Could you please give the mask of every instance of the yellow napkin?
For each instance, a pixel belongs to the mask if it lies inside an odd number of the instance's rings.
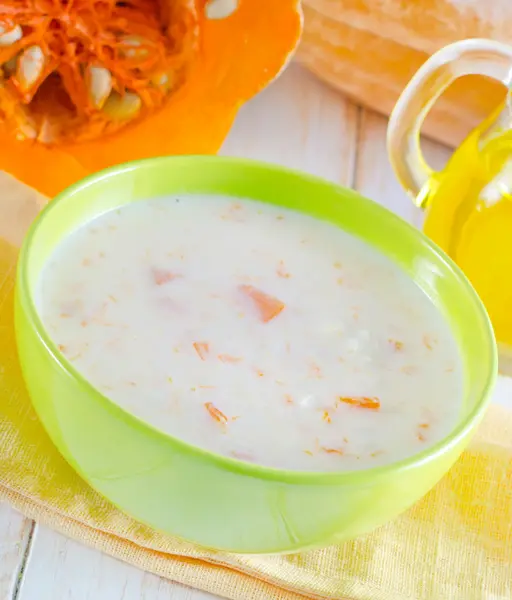
[[[512,413],[495,406],[489,413],[470,448],[437,487],[411,510],[393,522],[370,535],[349,543],[304,554],[285,556],[243,556],[207,551],[149,529],[120,512],[86,485],[58,454],[36,418],[24,388],[16,356],[13,327],[13,283],[18,244],[27,225],[42,202],[31,190],[0,174],[0,291],[0,499],[8,502],[28,516],[69,536],[148,571],[235,600],[295,600],[303,597],[360,600],[504,600],[512,597]],[[512,388],[505,392],[512,396]]]

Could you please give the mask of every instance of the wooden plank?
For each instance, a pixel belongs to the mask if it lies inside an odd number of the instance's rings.
[[[268,89],[242,108],[238,118],[222,149],[221,154],[253,158],[302,170],[340,183],[351,184],[354,167],[358,108],[346,99],[327,87],[297,65],[292,65],[281,78]]]
[[[10,600],[14,598],[23,568],[26,553],[31,536],[33,525],[32,521],[23,517],[21,514],[15,511],[5,504],[0,504],[0,600]]]
[[[359,110],[348,101],[316,80],[299,67],[293,65],[276,83],[243,108],[222,150],[222,154],[241,156],[274,162],[313,173],[341,183],[351,184],[353,175]],[[209,600],[214,596],[186,588],[145,573],[65,538],[43,527],[36,527],[31,553],[20,590],[19,600],[58,600],[71,597],[75,600],[125,600],[134,599]]]
[[[134,568],[126,564],[80,544],[44,527],[37,526],[33,540],[33,547],[27,562],[18,600],[59,600],[70,598],[78,600],[213,600],[215,596],[182,586]]]

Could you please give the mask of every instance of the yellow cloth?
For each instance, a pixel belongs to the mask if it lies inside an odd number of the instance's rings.
[[[496,406],[489,413],[470,448],[438,486],[409,512],[372,534],[355,541],[305,554],[286,556],[243,556],[207,551],[153,531],[121,513],[82,482],[57,452],[36,418],[24,388],[16,356],[13,327],[13,284],[17,248],[4,240],[0,242],[0,499],[5,500],[28,516],[69,536],[148,571],[235,600],[296,600],[303,597],[360,600],[503,600],[512,598],[512,414]],[[20,234],[37,210],[37,202],[28,192],[7,210],[0,177],[0,234],[19,244]],[[6,213],[12,221],[6,226]]]

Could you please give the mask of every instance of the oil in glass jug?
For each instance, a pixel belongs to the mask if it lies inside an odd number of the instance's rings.
[[[467,40],[447,46],[431,57],[415,75],[404,91],[393,111],[388,128],[388,151],[392,165],[399,180],[418,206],[425,209],[424,232],[436,243],[461,267],[484,302],[494,327],[499,349],[501,372],[512,374],[512,91],[512,46],[488,40]],[[419,134],[424,118],[436,100],[456,78],[470,74],[480,74],[496,78],[508,88],[505,102],[472,132],[454,152],[443,171],[435,172],[426,163],[419,147]]]

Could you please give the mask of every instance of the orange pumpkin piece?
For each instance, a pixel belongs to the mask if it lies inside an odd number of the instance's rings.
[[[299,0],[231,0],[227,11],[222,0],[34,0],[0,0],[0,64],[3,68],[0,83],[0,168],[50,197],[87,174],[125,161],[160,155],[215,153],[221,145],[239,107],[276,77],[292,55],[301,34],[302,16]]]
[[[261,321],[267,323],[280,314],[285,309],[285,304],[276,298],[265,293],[251,285],[241,285],[239,287],[240,291],[252,300],[258,310]]]

